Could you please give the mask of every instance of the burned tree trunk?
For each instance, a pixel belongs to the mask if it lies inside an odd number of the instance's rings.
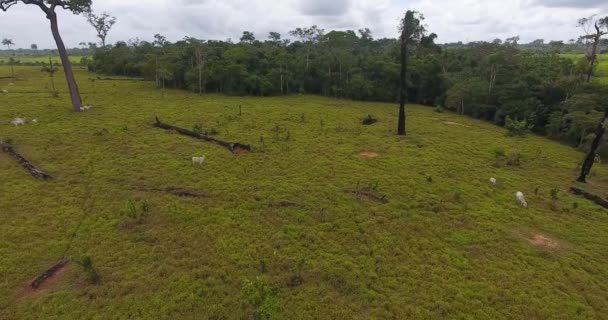
[[[608,107],[605,111],[604,116],[598,125],[595,134],[595,138],[592,143],[590,150],[586,157],[582,166],[580,175],[577,181],[579,182],[586,183],[586,178],[590,173],[592,168],[595,161],[595,156],[604,135],[605,131],[605,124],[608,117]]]
[[[408,39],[405,33],[405,29],[401,38],[401,54],[400,52],[401,60],[400,83],[400,105],[398,119],[398,135],[406,135],[406,116],[405,107],[407,96],[407,55]]]
[[[50,175],[44,172],[37,168],[21,155],[14,150],[13,147],[5,143],[0,142],[0,147],[1,151],[8,154],[12,157],[25,169],[35,178],[41,180],[51,180],[52,178]]]
[[[52,277],[56,273],[63,268],[68,264],[69,260],[65,259],[54,265],[39,276],[34,280],[32,281],[31,285],[30,285],[33,290],[37,289],[48,279]]]
[[[156,122],[154,125],[155,127],[164,129],[174,131],[180,134],[192,137],[198,139],[217,144],[226,148],[232,152],[232,153],[247,152],[251,151],[251,146],[239,143],[226,142],[216,138],[208,136],[192,131],[171,125],[163,123],[156,116]]]
[[[582,196],[588,200],[589,200],[604,208],[608,209],[608,201],[600,197],[587,192],[581,189],[575,187],[571,187],[570,190],[571,194]]]

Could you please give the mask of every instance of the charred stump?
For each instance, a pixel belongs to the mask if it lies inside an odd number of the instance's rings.
[[[367,117],[362,120],[362,124],[365,125],[372,125],[378,122],[378,120],[374,118],[370,115],[367,116]]]
[[[574,187],[570,187],[570,192],[575,195],[582,196],[586,199],[589,200],[602,207],[608,209],[608,201],[600,197],[601,196],[594,195],[581,189]]]
[[[228,149],[231,153],[247,152],[251,152],[251,146],[239,143],[228,142],[212,137],[205,135],[189,130],[175,126],[163,123],[156,117],[156,122],[154,125],[155,127],[160,128],[167,130],[174,131],[180,134],[198,139],[217,144]]]
[[[6,153],[12,157],[25,169],[35,178],[41,180],[51,180],[52,178],[50,175],[44,172],[37,168],[25,158],[14,150],[12,146],[6,143],[0,141],[0,150],[5,153]]]

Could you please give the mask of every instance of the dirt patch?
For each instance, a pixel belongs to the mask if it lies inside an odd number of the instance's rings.
[[[369,151],[364,151],[360,153],[360,157],[361,156],[365,158],[377,158],[379,155],[377,153]]]
[[[531,230],[516,230],[513,232],[516,237],[527,242],[529,244],[540,249],[550,251],[554,251],[562,249],[565,247],[564,243],[553,238],[545,234]]]
[[[449,121],[444,121],[444,124],[452,126],[457,126],[470,127],[466,125],[464,125],[460,123]]]
[[[63,278],[68,274],[70,267],[68,260],[62,260],[35,278],[28,281],[17,291],[17,299],[26,299],[40,296],[46,293],[51,292],[56,288]]]
[[[547,249],[554,250],[559,248],[559,244],[557,241],[546,236],[541,234],[535,234],[530,238],[525,239],[531,244],[535,246],[540,247]]]

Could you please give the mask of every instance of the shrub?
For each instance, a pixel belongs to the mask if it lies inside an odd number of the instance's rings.
[[[252,281],[248,280],[243,281],[242,296],[245,301],[255,309],[253,316],[254,319],[272,319],[276,311],[277,300],[276,295],[277,297],[278,290],[273,286],[258,278]]]
[[[150,204],[145,200],[138,205],[134,204],[136,203],[129,199],[126,210],[126,215],[131,221],[139,224],[143,223],[145,219],[149,216],[151,209]]]
[[[556,188],[554,188],[550,190],[550,195],[552,200],[558,200],[558,196],[559,190]]]
[[[500,148],[495,148],[494,151],[495,158],[500,159],[498,158],[503,158],[507,155],[506,154],[505,150],[499,147]]]
[[[505,119],[505,127],[507,130],[507,136],[511,137],[520,136],[518,137],[523,137],[527,135],[530,131],[532,129],[533,125],[528,125],[527,120],[524,120],[520,121],[511,119],[508,115]]]
[[[100,278],[100,277],[95,268],[93,262],[92,258],[88,256],[85,256],[77,263],[81,265],[90,283],[95,284],[99,282]]]
[[[203,128],[201,124],[195,124],[193,127],[192,131],[198,134],[201,134],[203,132]]]
[[[434,108],[434,112],[439,113],[444,113],[445,111],[445,109],[441,106],[439,105]]]
[[[522,157],[520,153],[516,152],[513,152],[507,155],[506,164],[509,166],[520,166],[521,164]]]

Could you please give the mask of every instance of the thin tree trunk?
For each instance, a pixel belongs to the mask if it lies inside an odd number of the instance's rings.
[[[280,64],[280,89],[281,95],[284,95],[283,82],[283,71],[282,64]]]
[[[202,67],[200,64],[199,67],[199,95],[202,95]]]
[[[589,58],[589,68],[587,74],[586,82],[589,83],[591,82],[591,78],[593,74],[593,68],[595,64],[598,44],[601,36],[601,32],[599,28],[596,23],[595,29],[596,27],[597,33],[597,34],[594,38],[594,42],[593,44],[591,56]]]
[[[581,169],[581,173],[577,181],[579,182],[586,183],[586,178],[590,173],[592,168],[595,161],[595,156],[603,137],[605,130],[605,124],[608,118],[608,107],[605,111],[603,118],[596,129],[595,138],[593,141],[589,152],[585,159]]]
[[[75,112],[80,112],[82,107],[81,97],[79,91],[73,72],[71,63],[69,60],[68,54],[63,41],[60,35],[58,27],[57,17],[55,12],[52,12],[47,16],[50,21],[52,33],[58,49],[59,54],[61,59],[67,82],[69,91],[70,93],[73,110]]]
[[[398,123],[398,135],[406,136],[406,116],[405,107],[407,96],[407,85],[406,81],[407,73],[407,39],[404,39],[402,35],[401,44],[401,62],[400,85],[400,105]]]

